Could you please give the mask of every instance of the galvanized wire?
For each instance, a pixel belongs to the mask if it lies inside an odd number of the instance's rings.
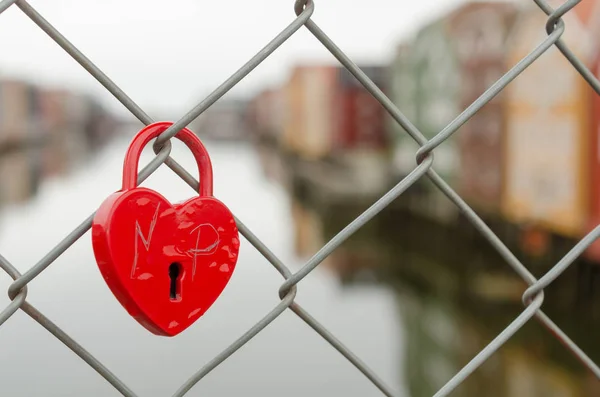
[[[2,0],[4,1],[0,2],[0,13],[1,13],[7,9],[13,4],[17,1],[15,0]]]
[[[199,182],[170,157],[171,148],[170,139],[194,120],[243,79],[302,27],[306,27],[331,53],[381,104],[391,116],[421,147],[415,154],[416,162],[414,170],[329,241],[295,273],[291,272],[279,258],[239,219],[235,218],[239,231],[285,279],[278,290],[281,302],[245,333],[192,376],[173,395],[182,397],[204,377],[265,328],[288,308],[297,315],[347,359],[385,395],[390,397],[397,395],[367,365],[295,301],[297,285],[346,240],[395,200],[412,185],[426,175],[448,199],[454,203],[463,214],[529,286],[523,295],[524,310],[491,342],[437,392],[436,397],[447,396],[534,316],[586,367],[600,379],[600,369],[541,309],[544,298],[544,289],[565,271],[582,252],[600,236],[600,226],[590,232],[538,281],[475,212],[435,171],[434,151],[484,106],[551,47],[556,46],[595,91],[600,94],[600,82],[560,39],[566,28],[561,18],[582,0],[569,0],[555,10],[543,0],[533,0],[548,17],[546,28],[548,36],[435,136],[428,141],[394,104],[366,75],[311,19],[315,6],[312,0],[296,0],[294,6],[296,17],[289,25],[244,65],[196,106],[174,123],[155,140],[154,149],[156,156],[139,172],[138,181],[142,182],[164,163],[196,191]],[[120,379],[49,319],[27,302],[27,284],[39,275],[90,229],[93,213],[23,275],[5,258],[0,255],[0,266],[14,281],[8,289],[10,304],[0,312],[0,327],[20,309],[29,315],[95,370],[124,396],[137,396]],[[84,68],[138,119],[147,125],[153,122],[152,118],[146,113],[88,58],[25,0],[2,0],[0,4],[0,14],[14,4]]]

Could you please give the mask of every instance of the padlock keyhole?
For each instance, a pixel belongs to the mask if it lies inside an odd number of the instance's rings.
[[[181,274],[182,276],[181,265],[178,263],[173,263],[169,266],[170,290],[170,300],[176,300],[180,298],[181,282]]]

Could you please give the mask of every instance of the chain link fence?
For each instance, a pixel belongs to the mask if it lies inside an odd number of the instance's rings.
[[[295,313],[344,356],[386,396],[397,395],[374,372],[294,300],[298,284],[347,239],[421,178],[427,176],[460,210],[508,263],[529,285],[522,298],[525,309],[506,328],[437,392],[434,397],[447,396],[533,317],[540,322],[586,367],[600,380],[600,369],[541,309],[544,299],[544,289],[565,271],[573,262],[600,234],[600,225],[582,239],[540,279],[536,279],[456,192],[437,174],[433,166],[435,149],[442,144],[486,104],[551,47],[556,46],[596,92],[600,95],[600,83],[586,67],[561,40],[565,25],[561,18],[582,0],[569,0],[554,10],[543,0],[533,0],[548,17],[546,25],[547,37],[536,47],[432,139],[427,140],[423,135],[343,51],[310,19],[316,7],[312,0],[296,0],[294,7],[297,18],[244,65],[195,107],[173,124],[157,138],[153,146],[156,157],[138,174],[139,184],[164,163],[194,189],[198,189],[198,182],[170,156],[171,145],[169,140],[211,106],[301,28],[307,28],[381,104],[393,118],[421,146],[416,155],[416,166],[413,171],[321,248],[299,271],[293,273],[236,217],[239,231],[273,266],[285,278],[279,290],[281,302],[242,336],[193,375],[173,395],[183,396],[208,374],[288,309]],[[16,312],[22,310],[57,338],[102,376],[124,396],[137,396],[134,392],[91,354],[27,301],[27,284],[39,275],[91,228],[93,213],[31,268],[22,274],[6,259],[0,255],[0,267],[14,279],[8,290],[11,302],[0,314],[0,327]],[[11,7],[17,7],[26,15],[94,77],[138,119],[146,125],[155,122],[106,75],[25,0],[2,0],[0,4],[0,13]]]

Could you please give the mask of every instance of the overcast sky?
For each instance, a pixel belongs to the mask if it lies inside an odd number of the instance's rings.
[[[157,117],[157,111],[182,115],[235,71],[294,19],[293,0],[174,0],[170,1],[140,0],[30,0],[31,4],[153,117]],[[356,61],[385,62],[392,56],[395,44],[403,37],[409,35],[425,21],[462,0],[425,0],[415,1],[383,0],[316,0],[313,20],[344,50]],[[22,76],[54,84],[65,84],[96,93],[113,109],[120,111],[125,109],[82,68],[16,7],[12,7],[0,15],[0,75]],[[246,95],[268,85],[283,81],[292,65],[300,60],[314,59],[332,61],[332,57],[306,29],[302,29],[226,96]]]

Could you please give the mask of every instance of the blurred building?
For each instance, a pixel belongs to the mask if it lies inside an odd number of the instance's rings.
[[[590,214],[586,229],[590,231],[600,225],[600,138],[600,95],[596,95],[592,92],[591,109],[592,116],[591,125],[591,143],[589,148],[589,152],[591,157],[590,206]],[[585,256],[600,264],[600,240],[596,240],[588,249],[585,253]],[[593,61],[592,69],[597,79],[600,78],[600,52],[599,50]]]
[[[286,87],[286,105],[287,109],[284,126],[283,145],[286,150],[306,159],[315,160],[344,155],[349,152],[380,152],[386,150],[388,141],[385,127],[384,110],[380,103],[364,88],[348,70],[340,66],[320,65],[299,65],[293,69],[291,76]],[[380,89],[385,90],[385,69],[380,66],[364,65],[360,67]]]
[[[449,16],[451,37],[452,44],[455,48],[461,83],[459,94],[459,105],[462,111],[468,107],[507,72],[509,67],[505,61],[507,49],[507,40],[515,21],[518,9],[513,3],[501,2],[471,2],[461,7]],[[499,212],[502,189],[503,149],[502,134],[505,128],[504,121],[504,93],[503,91],[486,104],[457,131],[456,136],[459,152],[457,188],[462,197],[475,208],[491,213]]]
[[[508,220],[518,223],[534,223],[563,236],[579,238],[589,222],[590,180],[591,109],[592,89],[557,48],[552,47],[506,87],[506,125],[504,163],[504,174],[505,186],[502,198],[502,212]],[[590,68],[598,49],[598,36],[590,24],[598,22],[598,0],[588,0],[577,5],[562,18],[567,27],[560,39]],[[537,27],[544,25],[547,18],[534,3],[524,6],[512,31],[506,61],[510,67],[518,62],[547,37],[546,31]]]
[[[41,182],[45,179],[62,175],[71,170],[96,153],[101,146],[109,141],[115,132],[117,124],[115,116],[110,113],[93,97],[64,88],[47,87],[33,84],[21,79],[0,76],[0,204],[23,202],[35,194]]]
[[[460,96],[460,90],[464,83],[459,68],[457,52],[452,40],[452,25],[449,18],[443,17],[430,23],[418,31],[412,45],[411,58],[412,74],[415,85],[413,101],[415,105],[415,118],[413,122],[427,139],[431,139],[445,128],[461,111]],[[435,163],[436,170],[451,186],[455,186],[459,155],[455,136],[452,136],[435,149]]]
[[[250,137],[250,129],[247,120],[247,112],[248,102],[245,100],[221,99],[215,103],[190,124],[190,128],[197,134],[203,138],[216,140],[239,141],[247,141]]]
[[[445,128],[461,112],[461,91],[463,84],[457,52],[452,35],[452,24],[448,15],[444,15],[428,23],[417,31],[411,40],[402,43],[398,46],[396,55],[389,67],[389,75],[391,88],[391,99],[399,109],[409,120],[427,139],[431,139]],[[409,193],[419,195],[422,210],[431,217],[446,222],[455,220],[457,209],[430,182],[422,178]],[[394,136],[394,164],[397,168],[392,172],[399,178],[407,175],[417,167],[416,154],[419,146],[407,132],[392,123],[388,133]],[[436,148],[434,169],[451,187],[456,187],[460,155],[456,137],[452,136]]]
[[[27,82],[16,79],[5,79],[0,82],[0,143],[3,147],[24,145],[30,139],[31,133],[31,124],[30,124],[32,109],[30,108],[31,92],[31,87]]]
[[[387,75],[389,96],[392,101],[400,111],[410,122],[414,124],[417,116],[415,99],[417,86],[414,78],[411,58],[412,42],[401,42],[397,47],[392,61],[388,66]],[[388,114],[386,116],[388,132],[393,148],[393,175],[399,179],[409,174],[416,166],[416,153],[418,146],[414,140],[400,124]]]
[[[284,129],[284,121],[287,113],[287,105],[284,88],[280,87],[268,88],[262,91],[251,100],[248,109],[248,122],[252,131],[253,138],[258,142],[265,143],[271,146],[277,146],[281,143],[281,139]]]

